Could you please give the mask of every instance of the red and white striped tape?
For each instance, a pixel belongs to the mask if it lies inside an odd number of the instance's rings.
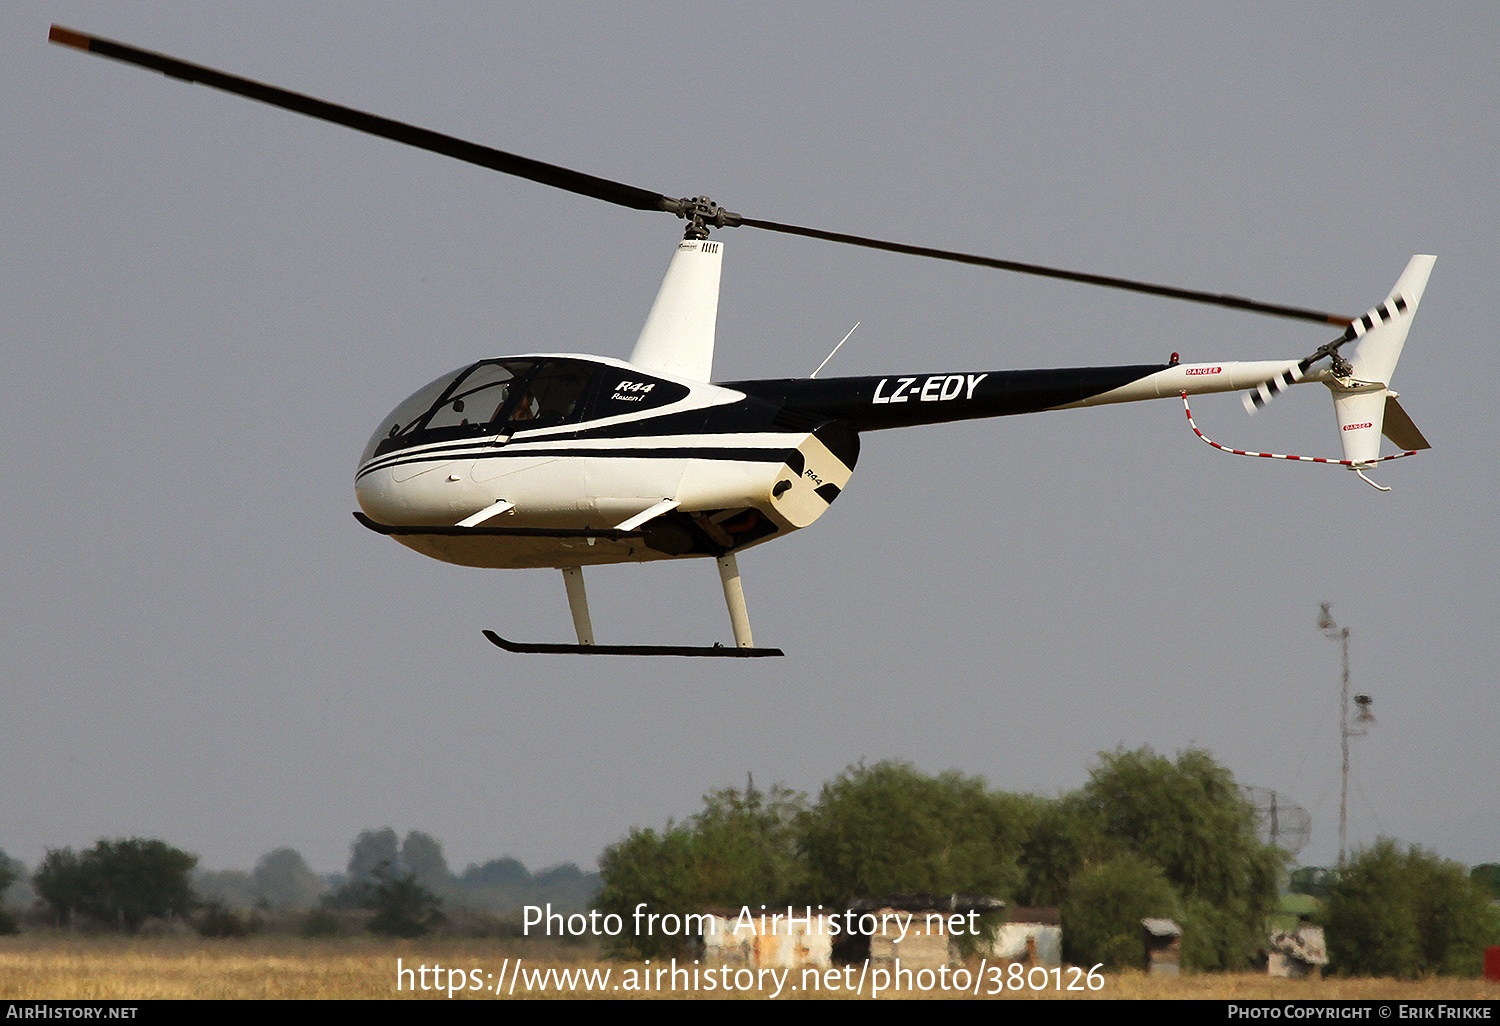
[[[1356,467],[1356,461],[1263,452],[1254,452],[1230,448],[1214,441],[1206,436],[1196,425],[1188,403],[1188,393],[1181,393],[1187,418],[1192,430],[1202,441],[1219,450],[1236,455],[1279,459]],[[1419,450],[1410,450],[1398,454],[1381,457],[1368,461],[1359,461],[1358,467],[1367,467],[1379,463],[1414,455]]]

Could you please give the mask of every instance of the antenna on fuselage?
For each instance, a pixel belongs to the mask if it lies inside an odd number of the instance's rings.
[[[856,322],[849,332],[834,348],[820,365],[810,374],[810,379],[815,379],[818,372],[822,370],[842,346],[851,337],[855,330],[859,327],[861,322]]]

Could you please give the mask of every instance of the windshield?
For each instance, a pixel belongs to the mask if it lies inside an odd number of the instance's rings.
[[[418,434],[438,429],[454,427],[462,429],[486,424],[499,417],[510,395],[511,385],[517,377],[523,377],[534,365],[529,361],[486,361],[446,374],[413,393],[387,416],[370,439],[360,459],[361,466],[382,450],[387,450],[414,443]]]
[[[600,367],[578,359],[494,360],[480,362],[448,374],[419,389],[387,416],[369,441],[360,459],[361,466],[384,452],[430,442],[494,435],[508,435],[571,423],[583,419],[589,400],[589,386]]]
[[[498,419],[510,395],[511,385],[516,377],[524,375],[531,365],[527,363],[477,365],[455,379],[452,386],[441,399],[441,403],[424,417],[420,415],[397,432],[397,436],[420,430],[435,430],[448,427],[487,424]]]

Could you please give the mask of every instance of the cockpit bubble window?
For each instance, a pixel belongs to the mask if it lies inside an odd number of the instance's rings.
[[[526,376],[535,365],[533,361],[484,361],[447,374],[416,391],[387,416],[371,438],[361,457],[361,465],[381,453],[427,441],[472,434],[481,435],[487,430],[486,426],[502,413],[516,379]]]
[[[375,456],[378,449],[395,447],[394,439],[405,429],[410,430],[420,418],[424,417],[434,404],[447,391],[456,374],[450,372],[415,392],[400,404],[382,422],[370,439],[360,459],[361,466]]]
[[[598,364],[572,359],[492,360],[479,362],[440,378],[414,393],[384,420],[361,456],[361,465],[386,452],[432,443],[502,436],[575,423],[584,418],[596,389],[591,387],[603,369]]]

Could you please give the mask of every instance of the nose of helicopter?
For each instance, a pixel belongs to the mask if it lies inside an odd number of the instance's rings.
[[[446,463],[411,473],[412,468],[400,466],[370,470],[358,475],[355,484],[356,501],[367,516],[380,523],[395,525],[436,525],[453,523],[464,514],[461,510],[465,490],[461,486],[468,476],[466,463]]]
[[[355,483],[355,494],[359,507],[372,519],[381,523],[399,523],[402,510],[396,491],[392,487],[393,483],[387,471],[375,470],[357,477]]]

